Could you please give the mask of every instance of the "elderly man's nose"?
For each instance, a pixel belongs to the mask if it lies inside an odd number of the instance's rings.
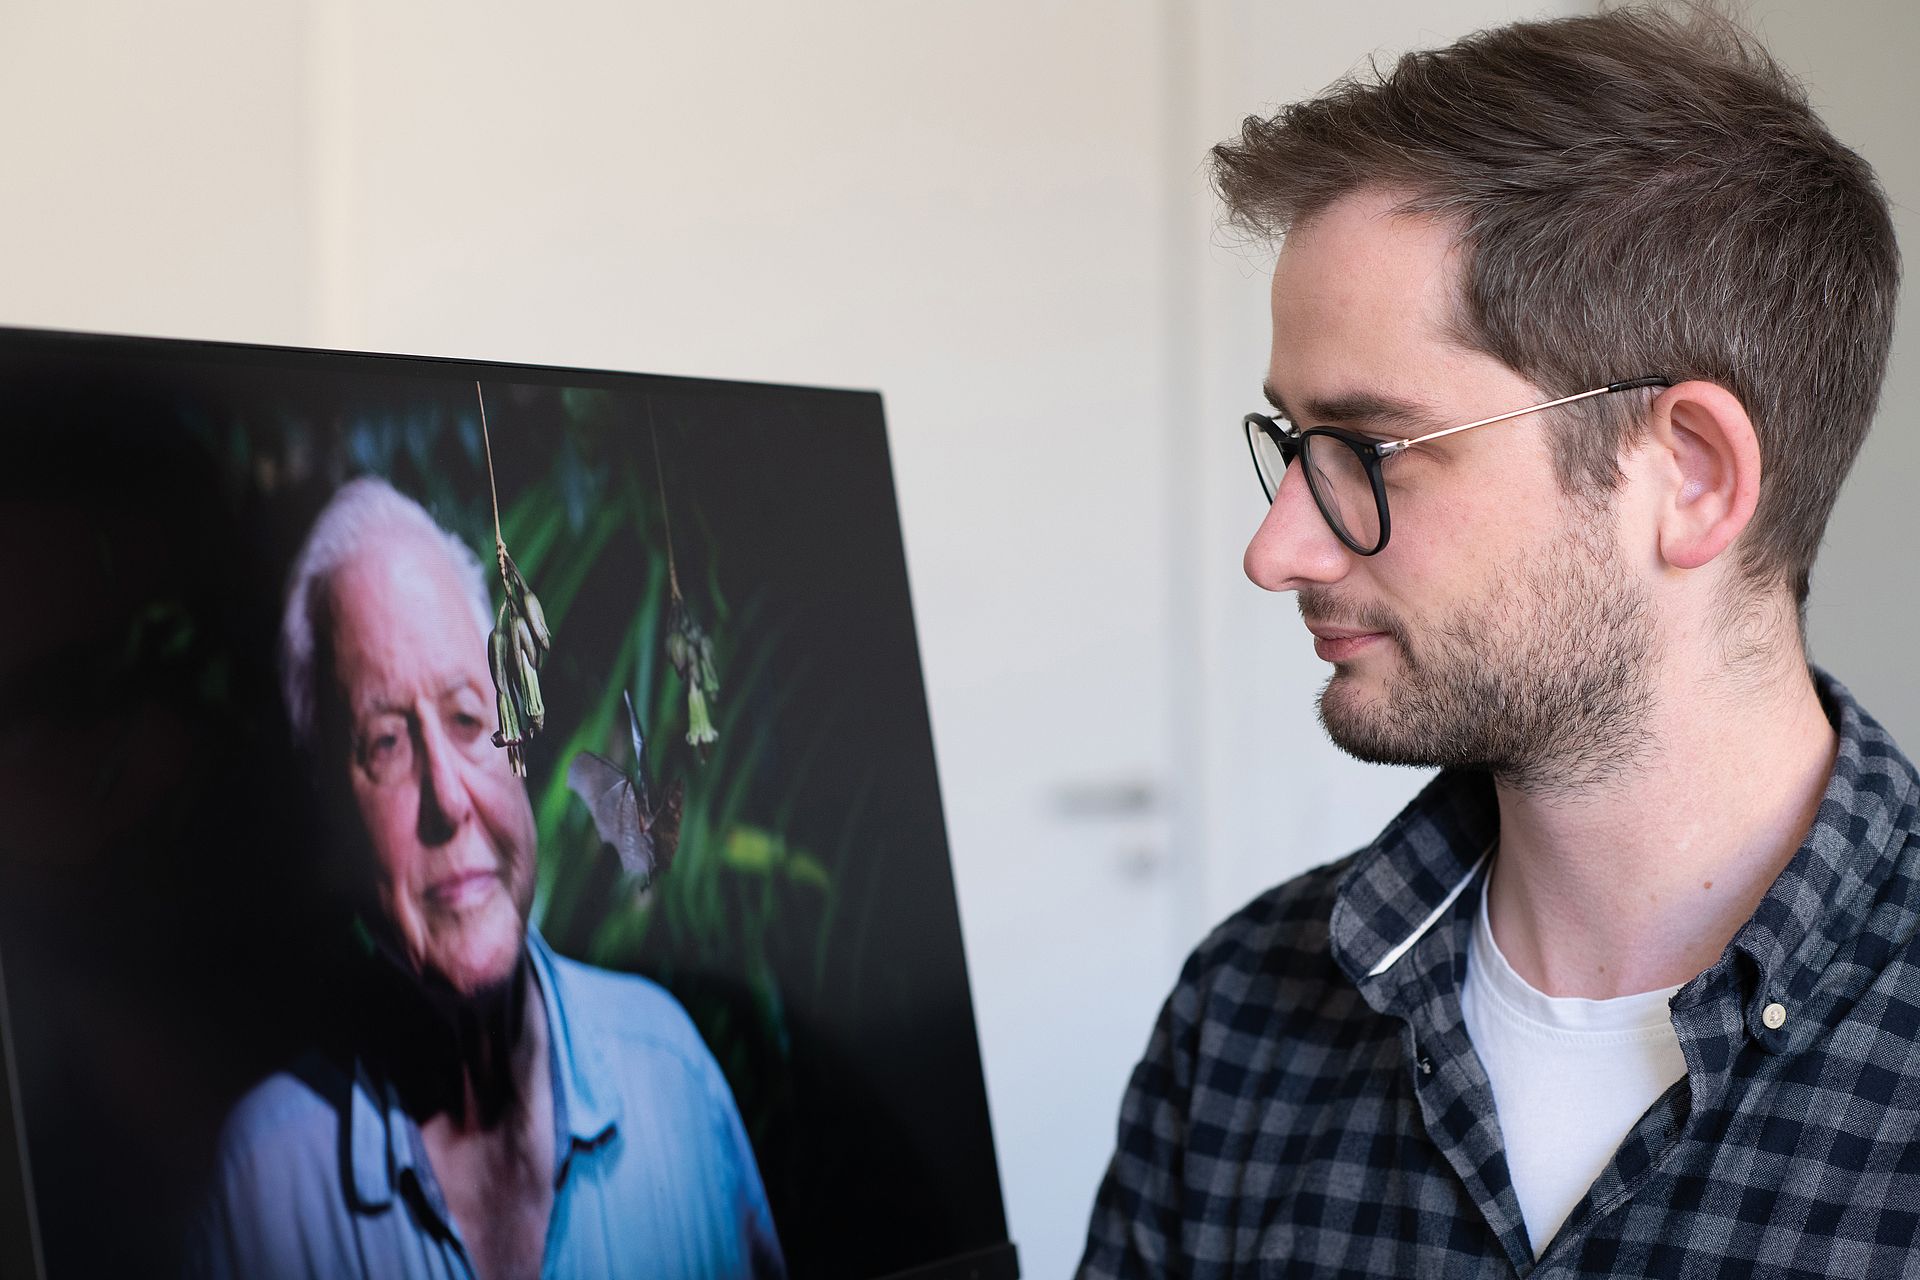
[[[458,755],[450,741],[430,724],[421,730],[421,786],[419,833],[424,843],[439,844],[452,837],[471,812],[471,799]]]
[[[1352,555],[1331,529],[1315,503],[1298,461],[1287,467],[1272,504],[1247,547],[1243,561],[1244,573],[1257,585],[1272,591],[1292,590],[1335,582],[1346,573]]]

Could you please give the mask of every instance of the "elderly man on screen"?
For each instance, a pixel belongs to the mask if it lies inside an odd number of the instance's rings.
[[[1808,663],[1804,614],[1813,560],[1836,495],[1872,421],[1888,354],[1900,266],[1888,204],[1868,164],[1834,137],[1763,48],[1708,11],[1616,10],[1484,31],[1259,118],[1213,152],[1216,182],[1235,221],[1278,238],[1264,410],[1243,423],[1267,501],[1244,557],[1250,579],[1294,598],[1328,672],[1318,713],[1333,742],[1361,760],[1441,770],[1368,846],[1262,894],[1199,944],[1170,996],[1129,1086],[1079,1274],[1087,1280],[1259,1277],[1873,1276],[1920,1273],[1920,773],[1840,681]],[[1276,802],[1316,803],[1283,768],[1271,771]]]
[[[535,827],[526,788],[491,741],[495,712],[485,647],[491,620],[484,573],[472,552],[384,482],[368,478],[347,484],[319,516],[295,562],[281,639],[285,694],[296,736],[313,754],[324,794],[357,818],[370,948],[390,979],[357,1015],[351,1062],[312,1059],[255,1087],[226,1122],[211,1197],[192,1243],[192,1273],[215,1277],[650,1277],[654,1280],[782,1276],[785,1270],[760,1178],[727,1083],[681,1007],[657,985],[557,957],[526,923],[535,883]]]

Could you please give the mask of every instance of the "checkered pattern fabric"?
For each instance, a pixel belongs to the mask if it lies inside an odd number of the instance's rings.
[[[1296,1276],[1443,1277],[1569,1276],[1864,1277],[1920,1273],[1920,776],[1887,734],[1830,675],[1812,673],[1840,744],[1833,773],[1808,837],[1717,963],[1681,988],[1670,1005],[1688,1072],[1643,1115],[1536,1263],[1511,1185],[1490,1086],[1463,1026],[1459,995],[1486,852],[1497,838],[1497,805],[1485,774],[1442,772],[1366,849],[1265,893],[1216,930],[1189,958],[1123,1098],[1117,1148],[1096,1200],[1080,1275],[1087,1280]],[[1787,1012],[1777,1029],[1762,1018],[1774,1002]]]

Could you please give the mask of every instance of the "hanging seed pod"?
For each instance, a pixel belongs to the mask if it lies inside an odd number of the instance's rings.
[[[689,728],[685,740],[704,754],[719,735],[711,719],[710,704],[716,703],[719,686],[712,658],[712,639],[694,618],[682,599],[675,597],[670,606],[669,631],[666,644],[668,659],[687,688]]]
[[[499,727],[492,739],[497,747],[516,745],[523,740],[522,721],[513,693],[513,681],[510,675],[509,646],[505,633],[497,625],[490,634],[488,643],[490,672],[495,686]]]
[[[537,675],[539,656],[524,616],[514,619],[514,651],[518,664],[519,685],[530,735],[544,729],[544,705]]]
[[[506,749],[513,773],[523,777],[527,774],[525,745],[544,728],[544,704],[537,673],[551,648],[552,638],[540,603],[509,555],[500,530],[499,511],[483,396],[480,409],[494,512],[496,561],[505,594],[488,642],[490,672],[495,686],[499,726],[492,739],[495,746]]]
[[[698,663],[699,683],[705,690],[708,701],[717,703],[719,684],[713,660],[713,644],[710,636],[702,631],[697,646],[699,659]]]
[[[496,703],[499,714],[499,728],[493,736],[494,745],[508,750],[509,763],[516,775],[526,777],[524,745],[538,728],[531,712],[530,698],[538,700],[537,681],[530,688],[525,664],[514,636],[518,621],[504,603],[497,617],[496,625],[489,637],[489,666],[496,690]]]
[[[540,602],[533,592],[525,587],[524,580],[520,580],[522,608],[533,639],[537,645],[539,658],[543,659],[551,647],[551,637]],[[518,578],[517,568],[514,576]]]
[[[503,545],[497,545],[497,558],[509,605],[527,630],[527,642],[535,667],[540,666],[551,646],[551,637],[542,607]]]
[[[494,745],[506,748],[516,775],[526,776],[524,745],[544,728],[544,701],[537,672],[550,648],[550,636],[541,613],[537,629],[533,619],[540,606],[501,543],[496,546],[506,596],[489,639],[489,657],[500,713],[500,729],[494,736]]]
[[[703,761],[719,735],[710,715],[709,704],[717,702],[719,684],[713,658],[713,641],[688,610],[680,585],[674,553],[671,518],[660,455],[657,428],[653,424],[649,405],[649,424],[652,435],[656,477],[667,544],[670,600],[668,631],[665,646],[669,661],[687,689],[688,711],[687,743],[695,747]]]

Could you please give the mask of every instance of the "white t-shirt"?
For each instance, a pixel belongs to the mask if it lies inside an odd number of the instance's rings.
[[[1601,1000],[1549,996],[1532,987],[1514,971],[1493,940],[1484,890],[1471,940],[1462,1003],[1467,1032],[1490,1078],[1511,1177],[1536,1259],[1595,1180],[1635,1122],[1663,1092],[1686,1073],[1667,1003],[1678,987]]]

